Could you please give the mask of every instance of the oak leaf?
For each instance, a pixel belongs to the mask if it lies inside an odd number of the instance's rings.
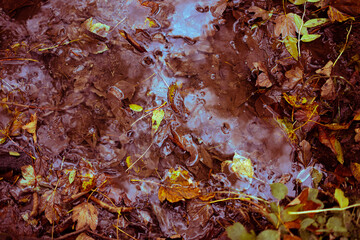
[[[98,223],[98,211],[91,203],[85,202],[81,204],[74,207],[73,211],[72,220],[77,222],[76,229],[77,230],[81,229],[85,227],[89,226],[91,230],[95,231],[96,228]]]

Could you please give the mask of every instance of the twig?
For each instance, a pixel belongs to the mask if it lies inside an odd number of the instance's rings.
[[[123,233],[127,236],[135,240],[139,240],[138,239],[130,235],[124,231],[122,230],[117,226],[113,225],[114,227]]]
[[[123,212],[130,212],[135,208],[131,207],[117,207],[111,206],[104,202],[98,199],[93,196],[92,196],[89,198],[103,208],[113,213],[119,214]]]
[[[72,232],[57,238],[54,239],[57,240],[67,239],[72,236],[83,232],[87,230],[87,227],[83,227],[85,228],[82,228],[74,232]]]
[[[342,49],[341,50],[339,55],[333,64],[333,68],[337,62],[345,50],[348,42],[350,33],[352,29],[352,21],[351,24],[347,34],[346,41]]]
[[[292,212],[288,212],[288,214],[292,215],[296,215],[307,214],[316,213],[332,211],[342,211],[355,207],[360,207],[360,203],[356,203],[358,204],[354,204],[347,207],[341,208],[336,207],[332,208],[324,209],[312,210],[304,211]]]

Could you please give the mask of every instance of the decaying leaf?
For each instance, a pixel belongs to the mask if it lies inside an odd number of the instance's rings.
[[[21,128],[25,130],[28,132],[28,133],[33,134],[33,139],[36,144],[37,140],[36,133],[37,121],[37,117],[35,112],[34,114],[32,114],[30,118],[30,122],[26,124],[26,125]]]
[[[254,171],[251,160],[235,152],[235,154],[233,158],[233,160],[229,160],[222,162],[221,166],[222,170],[223,173],[225,169],[225,168],[230,167],[228,168],[232,171],[231,172],[235,173],[238,178],[246,177],[251,178],[253,177],[254,173]]]
[[[74,207],[73,211],[72,220],[77,222],[76,229],[77,230],[81,229],[85,227],[89,226],[91,230],[95,231],[96,228],[98,223],[98,211],[91,203],[85,202]]]
[[[336,188],[338,189],[335,189],[335,191],[334,196],[337,201],[338,202],[340,207],[343,208],[348,206],[349,204],[349,200],[346,196],[345,198],[344,192],[340,189]]]
[[[321,88],[321,97],[325,100],[332,100],[336,99],[336,92],[333,80],[330,77],[324,84]]]
[[[353,119],[353,120],[358,121],[360,120],[360,109],[358,109],[355,111],[355,115]]]
[[[256,86],[269,88],[270,87],[272,86],[272,82],[270,81],[267,69],[264,63],[265,62],[254,62],[253,65],[256,70],[260,72],[260,73],[257,78],[256,82]]]
[[[355,142],[360,142],[360,128],[356,128],[355,131],[356,134],[354,138]]]
[[[350,168],[353,175],[358,182],[360,182],[360,164],[355,162],[353,162],[350,164]]]
[[[164,110],[160,109],[158,109],[153,111],[152,120],[152,129],[151,134],[154,135],[158,129],[163,119],[165,114]]]
[[[283,87],[290,89],[294,88],[297,83],[303,78],[303,70],[301,68],[297,67],[294,68],[296,69],[292,69],[286,72],[285,75],[288,80],[283,85]]]
[[[101,24],[103,23],[97,22],[92,17],[88,19],[83,23],[84,28],[91,32],[92,33],[104,38],[106,38],[109,32],[110,28],[111,27],[105,24]]]
[[[299,145],[300,147],[299,157],[301,162],[302,162],[305,167],[307,167],[309,165],[312,155],[311,150],[311,146],[309,142],[305,140],[302,140]]]
[[[319,139],[321,143],[330,148],[332,152],[336,155],[338,161],[342,164],[344,163],[342,148],[340,143],[332,133],[332,135],[328,135],[326,131],[321,127],[319,127]]]
[[[200,196],[200,190],[197,186],[197,183],[190,178],[189,174],[186,170],[182,170],[179,166],[178,170],[174,170],[173,168],[169,169],[162,186],[159,187],[158,197],[161,202],[167,200],[172,203],[173,203],[187,199],[195,198]]]
[[[77,236],[76,240],[95,240],[93,238],[89,236],[85,233],[81,233],[81,234]]]
[[[316,73],[327,76],[328,77],[330,77],[332,70],[333,66],[333,62],[331,61],[329,61],[323,68],[316,70]]]
[[[259,18],[261,18],[263,20],[267,20],[272,15],[268,12],[270,11],[267,11],[259,7],[255,6],[252,6],[247,10],[251,13],[255,13],[253,17],[254,19]]]
[[[330,6],[329,6],[327,14],[331,21],[332,22],[338,21],[339,22],[343,22],[350,19],[354,21],[355,19],[355,18],[351,16],[344,13],[343,13],[334,7]]]
[[[281,128],[287,135],[290,141],[295,144],[298,142],[298,138],[293,127],[292,123],[290,122],[285,118],[283,119],[277,118],[276,120]]]
[[[35,187],[37,186],[39,181],[43,179],[42,178],[40,175],[36,175],[33,166],[29,165],[27,165],[22,167],[21,166],[21,170],[23,178],[19,181],[20,186],[24,188],[27,187]]]
[[[47,190],[41,197],[41,208],[42,206],[41,212],[44,211],[45,211],[45,216],[51,224],[60,220],[60,209],[59,205],[60,201],[60,197],[58,193],[57,192],[52,190]]]
[[[296,37],[296,33],[297,27],[294,20],[294,14],[292,13],[288,13],[290,14],[281,14],[275,19],[275,23],[274,34],[276,37],[282,36],[282,39],[285,39],[287,37]]]

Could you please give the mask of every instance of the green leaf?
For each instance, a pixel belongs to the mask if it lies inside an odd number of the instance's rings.
[[[342,164],[344,163],[344,160],[342,148],[340,143],[336,138],[334,145],[336,153],[337,160]]]
[[[307,29],[304,25],[304,23],[300,16],[296,14],[293,14],[295,24],[297,28],[297,32],[299,32],[300,31],[300,34],[303,35],[307,35],[308,33]],[[301,29],[301,31],[299,30]]]
[[[144,108],[139,105],[135,104],[129,104],[130,109],[136,112],[141,112],[143,109]]]
[[[252,231],[249,233],[241,223],[237,222],[231,226],[226,228],[226,232],[228,237],[232,240],[255,240],[256,236],[254,232]]]
[[[322,0],[305,0],[308,2],[315,3],[320,1]]]
[[[343,208],[348,206],[349,204],[349,200],[346,196],[345,198],[344,192],[340,189],[337,188],[335,191],[335,192],[334,196],[337,201],[338,202],[340,207]]]
[[[270,221],[271,222],[272,222],[275,227],[278,228],[279,222],[279,220],[276,214],[274,213],[270,213],[268,217],[269,217]]]
[[[322,35],[316,34],[306,34],[308,35],[304,35],[301,37],[301,41],[306,42],[310,42],[315,40],[321,36]]]
[[[74,169],[70,171],[69,176],[69,181],[70,185],[74,180],[76,175],[76,170]]]
[[[295,60],[298,60],[298,53],[297,42],[298,42],[297,38],[288,36],[286,36],[286,37],[283,41],[285,45],[286,48],[291,55]]]
[[[328,222],[327,222],[326,226],[328,229],[328,230],[336,232],[347,232],[347,230],[344,226],[342,219],[339,217],[334,216],[334,217],[329,218]]]
[[[301,229],[305,229],[314,223],[316,221],[312,218],[304,218],[306,219],[302,220],[301,225]]]
[[[305,22],[304,26],[308,28],[315,27],[323,24],[329,21],[329,19],[325,18],[314,18],[316,19],[311,19]]]
[[[20,153],[13,151],[9,151],[9,155],[14,156],[20,156]]]
[[[315,188],[317,188],[323,177],[323,176],[322,172],[318,171],[317,169],[313,168],[311,174],[311,175],[313,182]]]
[[[272,230],[266,230],[262,231],[257,237],[256,240],[276,240],[280,239],[280,235],[278,231]]]
[[[298,217],[299,219],[299,215],[291,214],[293,215],[288,214],[288,212],[295,212],[299,210],[302,206],[302,204],[298,204],[290,207],[288,207],[281,212],[281,218],[283,222],[291,222],[297,219]]]
[[[270,184],[272,195],[279,200],[280,200],[284,199],[288,192],[288,188],[283,184],[281,183],[272,183],[274,184]]]
[[[300,5],[305,3],[307,1],[305,0],[289,0],[290,2],[296,5]]]
[[[153,111],[152,120],[152,135],[154,135],[158,129],[160,124],[162,121],[164,117],[164,110],[160,109],[158,109]]]

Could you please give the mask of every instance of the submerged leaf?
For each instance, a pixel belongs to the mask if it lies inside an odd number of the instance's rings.
[[[253,13],[255,13],[253,17],[254,19],[257,18],[262,18],[260,19],[265,20],[269,19],[272,14],[270,12],[263,9],[259,7],[255,6],[251,6],[248,10],[248,12]]]
[[[195,198],[200,196],[200,190],[197,186],[196,181],[195,184],[191,178],[190,178],[189,174],[186,170],[182,170],[179,166],[178,170],[174,170],[172,167],[168,172],[163,184],[159,189],[158,196],[159,199],[162,203],[166,198],[169,202],[173,203],[187,199]]]
[[[85,202],[74,207],[73,211],[72,220],[77,222],[76,229],[77,230],[81,229],[85,227],[89,226],[91,230],[95,231],[98,223],[98,211],[91,203]]]
[[[151,134],[154,135],[158,129],[163,119],[165,114],[164,110],[160,109],[158,109],[153,111],[152,120],[152,129]]]
[[[336,92],[333,80],[330,77],[324,84],[321,88],[321,97],[325,100],[335,100],[337,96],[336,97]]]
[[[221,165],[222,171],[224,171],[225,167],[229,166],[231,171],[236,174],[237,177],[242,178],[240,177],[245,177],[252,178],[254,174],[254,171],[251,160],[248,158],[242,156],[235,152],[235,154],[232,161],[228,160],[229,161],[224,161]]]

